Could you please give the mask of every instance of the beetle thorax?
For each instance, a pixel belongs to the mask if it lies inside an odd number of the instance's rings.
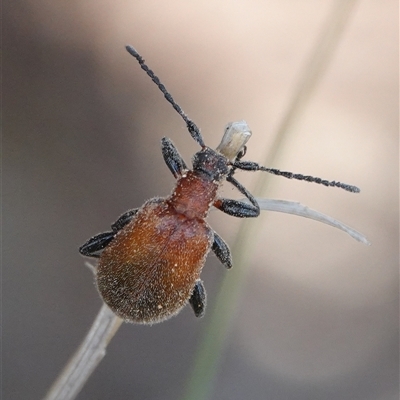
[[[209,209],[212,205],[216,197],[219,185],[219,181],[215,181],[205,174],[196,170],[189,171],[178,180],[177,185],[173,192],[167,201],[175,210],[178,213],[189,219],[202,219],[206,218]]]

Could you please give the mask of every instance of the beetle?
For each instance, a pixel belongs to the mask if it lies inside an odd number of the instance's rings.
[[[207,147],[196,124],[190,120],[136,50],[128,45],[125,49],[133,56],[184,121],[190,134],[201,148],[192,158],[192,169],[188,168],[171,140],[164,137],[161,141],[161,150],[165,162],[177,181],[174,191],[167,197],[155,197],[145,202],[141,207],[127,211],[111,226],[111,230],[94,236],[79,248],[81,255],[99,258],[95,276],[97,288],[102,298],[114,313],[129,323],[151,324],[163,321],[177,314],[189,302],[197,318],[204,315],[206,303],[206,294],[200,274],[210,249],[227,269],[232,268],[232,258],[228,245],[206,222],[207,214],[212,206],[229,215],[241,218],[252,218],[260,215],[260,207],[251,193],[234,178],[236,170],[253,171],[263,171],[293,179],[303,180],[341,188],[351,192],[360,192],[357,187],[338,182],[267,168],[251,161],[242,161],[251,132],[245,120],[227,124],[221,143],[215,150]],[[219,197],[218,190],[223,181],[230,182],[248,201],[230,199]]]

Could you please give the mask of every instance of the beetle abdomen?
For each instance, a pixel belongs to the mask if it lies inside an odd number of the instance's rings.
[[[145,203],[136,216],[134,220],[118,233],[111,243],[104,250],[100,259],[97,274],[97,284],[99,292],[108,306],[118,315],[127,321],[139,323],[153,323],[160,322],[174,315],[186,304],[192,293],[195,282],[198,278],[213,240],[213,233],[204,220],[190,219],[178,213],[169,205],[160,199],[152,199]]]

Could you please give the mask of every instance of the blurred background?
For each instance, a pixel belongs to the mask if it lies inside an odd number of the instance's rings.
[[[227,122],[245,119],[253,131],[246,158],[263,163],[301,80],[308,61],[337,3],[331,0],[209,1],[71,1],[17,0],[4,5],[3,52],[4,79],[3,194],[3,399],[41,399],[84,337],[101,306],[91,274],[77,248],[91,236],[107,229],[125,210],[139,206],[150,197],[169,194],[175,181],[161,158],[160,139],[165,135],[172,139],[187,162],[198,148],[181,120],[123,46],[131,43],[143,56],[188,115],[200,126],[207,145],[216,147]],[[258,221],[258,232],[244,242],[248,262],[233,267],[246,270],[209,399],[318,399],[385,400],[398,399],[398,269],[399,265],[398,164],[398,2],[394,0],[364,0],[355,2],[327,68],[271,167],[355,184],[361,188],[360,194],[270,176],[264,197],[298,201],[346,223],[365,234],[373,245],[366,247],[340,231],[307,219],[265,211]],[[202,274],[209,300],[205,318],[197,320],[188,306],[177,317],[153,327],[123,324],[109,346],[107,355],[81,392],[78,399],[178,399],[183,396],[198,347],[204,337],[224,277],[229,273],[210,255]],[[213,211],[209,223],[233,246],[241,221]],[[257,174],[241,172],[237,178],[252,190]],[[225,184],[224,196],[236,196],[235,191]]]

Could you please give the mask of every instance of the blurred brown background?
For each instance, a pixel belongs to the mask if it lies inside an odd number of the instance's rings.
[[[198,148],[185,129],[184,124],[132,58],[124,51],[124,44],[134,44],[183,108],[200,127],[209,146],[217,146],[226,122],[245,118],[254,132],[246,158],[261,162],[272,142],[306,62],[332,10],[333,1],[146,1],[16,1],[4,4],[3,55],[4,76],[3,201],[3,399],[41,399],[85,334],[101,305],[90,273],[76,249],[90,236],[106,229],[124,211],[138,206],[152,196],[169,194],[174,182],[162,159],[159,142],[163,135],[171,137],[187,161]],[[261,234],[254,239],[254,254],[249,257],[247,279],[215,381],[212,399],[322,399],[398,400],[398,260],[398,1],[358,0],[326,73],[273,167],[356,184],[363,189],[359,195],[271,176],[269,197],[298,201],[345,222],[364,233],[373,244],[367,248],[340,231],[308,220],[276,213],[263,213]],[[196,352],[226,270],[211,256],[202,273],[208,293],[208,314],[197,321],[188,307],[173,320],[151,327],[123,325],[109,346],[108,353],[81,393],[78,399],[178,399],[183,393]],[[232,244],[240,221],[216,212],[210,216],[211,225]],[[251,188],[255,177],[242,172],[238,177]],[[225,194],[235,193],[226,187]]]

